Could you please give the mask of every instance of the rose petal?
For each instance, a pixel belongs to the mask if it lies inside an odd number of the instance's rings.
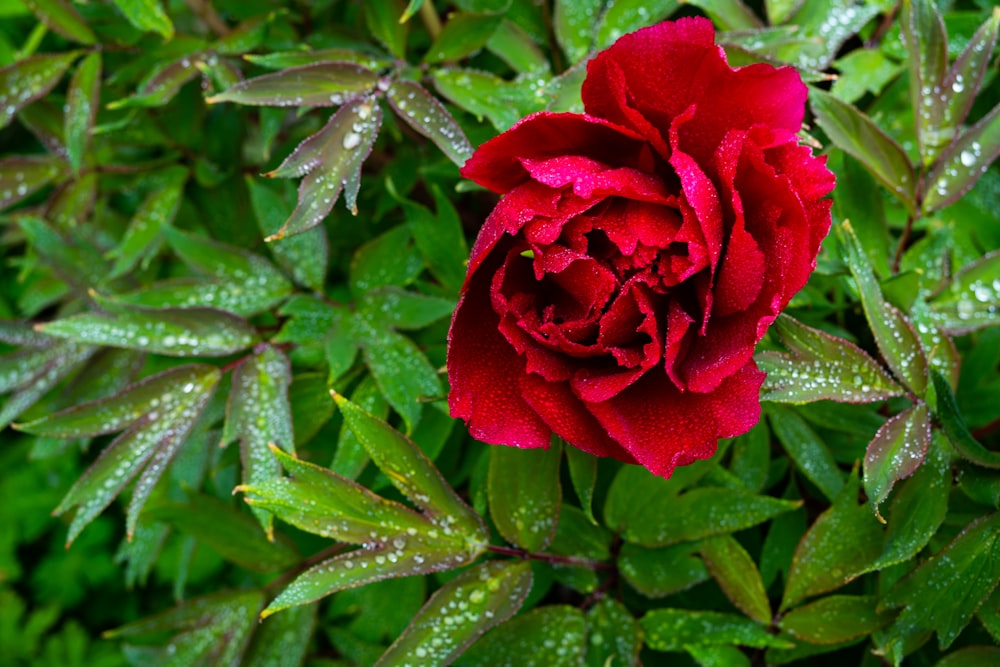
[[[738,372],[725,380],[718,390],[707,394],[679,391],[663,373],[651,372],[627,389],[606,402],[586,404],[589,409],[612,437],[634,456],[639,463],[657,475],[669,477],[676,467],[711,457],[716,452],[718,439],[745,433],[757,423],[760,414],[759,391],[765,376],[751,361]]]

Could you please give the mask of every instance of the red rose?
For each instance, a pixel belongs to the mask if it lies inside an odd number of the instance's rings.
[[[795,71],[762,64],[730,69],[709,20],[694,18],[662,23],[626,36],[590,62],[582,93],[586,115],[538,112],[479,148],[461,171],[465,177],[505,195],[485,223],[472,249],[468,274],[449,334],[450,410],[468,422],[471,434],[485,442],[531,448],[548,446],[552,432],[584,451],[643,465],[656,475],[669,476],[675,467],[712,456],[719,438],[743,434],[759,420],[759,389],[764,377],[752,358],[754,348],[778,313],[806,282],[829,225],[833,174],[797,140],[808,92]]]

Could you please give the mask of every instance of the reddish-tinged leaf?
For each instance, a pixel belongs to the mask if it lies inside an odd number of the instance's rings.
[[[142,82],[134,95],[108,103],[108,108],[113,109],[137,107],[153,107],[162,106],[171,101],[181,88],[185,84],[199,74],[199,67],[202,63],[203,54],[195,53],[169,63],[156,71]]]
[[[925,164],[930,164],[936,154],[949,140],[938,135],[938,122],[944,107],[942,85],[948,65],[947,38],[944,24],[932,0],[905,0],[901,13],[901,33],[909,55],[911,101],[916,119],[917,137]]]
[[[64,37],[85,45],[92,45],[97,43],[98,39],[73,5],[65,0],[26,0],[25,4],[45,26]]]
[[[17,389],[7,399],[0,409],[0,429],[4,428],[41,398],[60,382],[79,368],[98,350],[94,347],[67,342],[62,342],[52,346],[53,353],[25,358],[16,358],[4,357],[4,361],[12,361],[11,365],[0,372],[7,376],[4,384],[10,383],[9,389]],[[25,376],[24,371],[31,373],[30,377]],[[27,364],[29,368],[24,368],[21,364]]]
[[[93,128],[100,99],[100,90],[102,66],[101,55],[98,51],[88,55],[80,62],[70,82],[67,94],[65,117],[65,142],[67,155],[75,172],[80,168]]]
[[[27,104],[44,96],[59,82],[72,62],[77,58],[78,52],[38,55],[23,59],[0,69],[0,128],[5,127],[19,110]]]
[[[330,211],[343,190],[347,208],[357,214],[357,195],[360,185],[361,167],[371,151],[381,125],[381,109],[374,99],[366,98],[348,103],[335,113],[322,130],[300,144],[292,154],[276,169],[266,175],[270,177],[290,177],[305,176],[299,186],[298,204],[290,217],[278,231],[264,240],[273,241],[308,230],[318,225]]]
[[[393,62],[389,58],[374,56],[368,53],[341,48],[330,48],[326,49],[286,51],[267,54],[244,54],[244,60],[268,69],[282,70],[324,63],[352,63],[370,70],[379,70],[388,66]]]
[[[1000,251],[993,251],[964,266],[955,274],[947,288],[931,300],[929,304],[932,318],[936,321],[947,331],[954,334],[964,334],[985,326],[1000,324]]]
[[[922,463],[930,442],[931,433],[930,412],[926,404],[921,402],[890,418],[879,430],[868,446],[864,461],[864,488],[876,516],[882,521],[879,506],[887,496],[896,482],[913,474]]]
[[[29,157],[10,157],[0,160],[0,209],[5,208],[25,198],[46,185],[65,171],[65,163],[53,156],[33,156]]]
[[[337,106],[362,96],[371,91],[378,81],[378,74],[358,64],[347,62],[320,62],[315,64],[292,68],[246,80],[219,94],[208,98],[208,103],[233,102],[246,105],[307,107],[318,106]]]
[[[953,141],[939,158],[927,178],[927,187],[922,206],[925,213],[933,212],[953,203],[973,186],[996,158],[1000,155],[1000,105],[996,105],[993,110]]]
[[[709,571],[731,602],[753,620],[766,624],[771,623],[771,610],[766,591],[758,569],[753,559],[736,539],[729,535],[723,535],[704,540],[699,547],[703,559]]]
[[[472,146],[459,125],[443,105],[423,87],[412,81],[401,79],[394,82],[389,89],[386,96],[396,114],[415,130],[435,143],[452,161],[461,166],[470,158],[473,152]]]

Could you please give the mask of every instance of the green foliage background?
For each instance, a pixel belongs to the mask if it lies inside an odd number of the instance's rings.
[[[1000,535],[1000,253],[1000,103],[996,42],[1000,12],[989,2],[794,1],[478,0],[175,1],[2,0],[0,15],[0,665],[417,665],[833,664],[992,665],[1000,663],[1000,563],[995,546]],[[838,179],[832,231],[812,279],[760,346],[757,363],[768,372],[764,419],[747,435],[721,443],[715,458],[679,470],[668,480],[555,443],[549,451],[524,451],[475,443],[446,413],[445,339],[471,240],[496,199],[457,176],[472,148],[540,109],[579,111],[586,58],[630,30],[691,13],[710,16],[732,63],[791,63],[812,86],[805,140],[827,154]]]

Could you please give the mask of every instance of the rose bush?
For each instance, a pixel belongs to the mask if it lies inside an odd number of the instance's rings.
[[[753,362],[753,350],[771,322],[807,280],[829,225],[833,174],[797,140],[808,91],[794,70],[761,64],[731,69],[707,19],[692,18],[663,23],[626,36],[590,61],[582,93],[586,114],[538,112],[482,146],[463,168],[462,175],[504,196],[486,221],[472,249],[467,278],[449,331],[450,412],[468,422],[471,433],[485,442],[530,448],[547,446],[553,432],[584,451],[644,466],[656,475],[669,476],[675,467],[712,456],[719,438],[745,433],[760,419],[759,391],[764,375]]]

